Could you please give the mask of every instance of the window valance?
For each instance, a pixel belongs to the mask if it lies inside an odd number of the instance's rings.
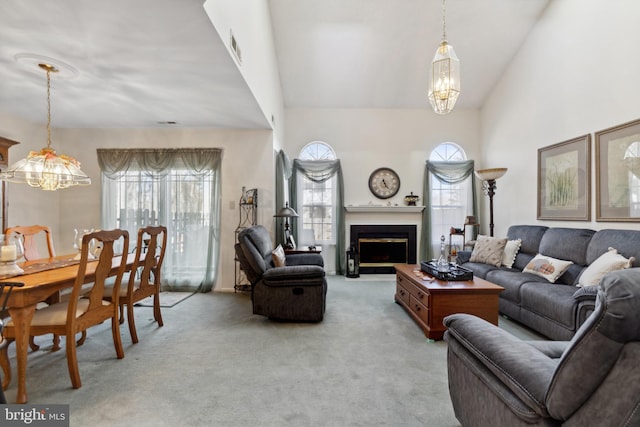
[[[165,176],[173,169],[184,168],[194,175],[209,174],[220,166],[222,155],[222,150],[217,148],[180,148],[176,149],[166,148],[158,149],[97,149],[99,168],[108,179],[119,179],[129,171],[140,171],[152,178],[157,178]]]

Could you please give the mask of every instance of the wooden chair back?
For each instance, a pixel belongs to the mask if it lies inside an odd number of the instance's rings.
[[[139,229],[135,254],[135,260],[130,272],[126,293],[121,291],[119,301],[122,314],[124,305],[127,305],[127,320],[133,344],[138,342],[133,308],[135,303],[149,296],[153,296],[153,312],[155,321],[157,321],[159,326],[163,326],[163,321],[160,309],[160,301],[161,271],[167,245],[167,228],[163,226],[147,226]]]
[[[160,286],[160,282],[161,270],[165,254],[167,239],[167,230],[165,226],[147,226],[139,229],[138,234],[134,265],[131,270],[132,274],[129,275],[128,290],[127,294],[131,296],[130,301],[134,303],[146,297],[154,294],[156,288]]]
[[[22,241],[24,249],[24,258],[26,261],[44,258],[39,254],[37,234],[44,233],[46,237],[46,241],[49,257],[55,257],[55,252],[52,239],[52,235],[49,227],[40,225],[33,225],[29,226],[18,226],[10,227],[5,230],[5,234],[9,235],[14,234],[19,237]]]
[[[81,255],[78,273],[69,302],[67,317],[67,326],[70,332],[80,332],[91,326],[113,317],[118,318],[117,304],[104,304],[103,297],[107,280],[112,274],[113,268],[117,268],[112,288],[113,301],[117,301],[123,276],[126,268],[129,239],[128,231],[116,229],[98,231],[84,235],[82,241]],[[95,269],[95,276],[88,287],[84,284],[89,281],[86,278],[88,263],[94,260],[90,258],[91,250],[99,246],[98,263]],[[81,298],[89,300],[89,305],[86,311],[80,316],[76,316],[76,308]],[[115,250],[115,244],[119,241],[123,252],[121,257]],[[116,257],[120,257],[119,263],[115,264]]]

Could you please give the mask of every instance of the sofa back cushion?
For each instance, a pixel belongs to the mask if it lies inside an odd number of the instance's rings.
[[[549,228],[545,233],[541,240],[539,250],[541,254],[556,258],[573,262],[573,263],[562,276],[558,279],[557,283],[572,285],[577,284],[578,278],[587,263],[587,247],[596,231],[588,229],[564,228]]]
[[[617,249],[618,253],[627,258],[634,257],[633,267],[640,267],[640,231],[636,230],[605,229],[596,232],[587,247],[586,260],[588,264],[593,263],[600,256],[608,251],[609,247]]]
[[[587,248],[589,243],[596,231],[588,229],[566,228],[561,228],[551,228],[547,230],[541,240],[539,250],[541,254],[560,259],[570,261],[576,264],[583,266],[587,264]]]
[[[538,252],[540,242],[548,227],[544,226],[528,225],[516,225],[509,227],[507,234],[509,240],[521,239],[521,245],[513,265],[514,268],[522,271],[531,260]]]

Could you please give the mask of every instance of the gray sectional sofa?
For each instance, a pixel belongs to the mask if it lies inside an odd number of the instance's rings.
[[[457,263],[472,270],[474,275],[504,287],[499,300],[499,309],[500,313],[529,327],[545,336],[555,340],[570,340],[585,320],[594,311],[597,286],[581,287],[576,286],[581,273],[612,246],[626,258],[635,257],[631,268],[640,266],[640,230],[607,229],[596,231],[588,229],[570,228],[552,228],[535,225],[514,225],[509,228],[507,235],[509,240],[521,239],[522,243],[512,268],[499,267],[477,262],[469,262],[471,251],[458,252]],[[522,271],[536,254],[574,262],[555,283],[550,283],[544,277]]]

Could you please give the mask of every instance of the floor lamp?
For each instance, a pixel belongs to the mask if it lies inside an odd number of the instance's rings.
[[[484,191],[485,191],[489,198],[490,220],[490,236],[493,237],[494,235],[493,208],[493,197],[495,194],[496,184],[496,180],[503,176],[507,172],[507,168],[493,168],[480,170],[475,171],[476,176],[482,181],[482,187]]]
[[[297,217],[299,216],[293,208],[289,207],[288,203],[287,201],[285,207],[281,208],[273,217],[284,217],[285,221],[284,228],[285,242],[284,249],[295,249],[295,244],[291,234],[289,222],[289,218]]]

